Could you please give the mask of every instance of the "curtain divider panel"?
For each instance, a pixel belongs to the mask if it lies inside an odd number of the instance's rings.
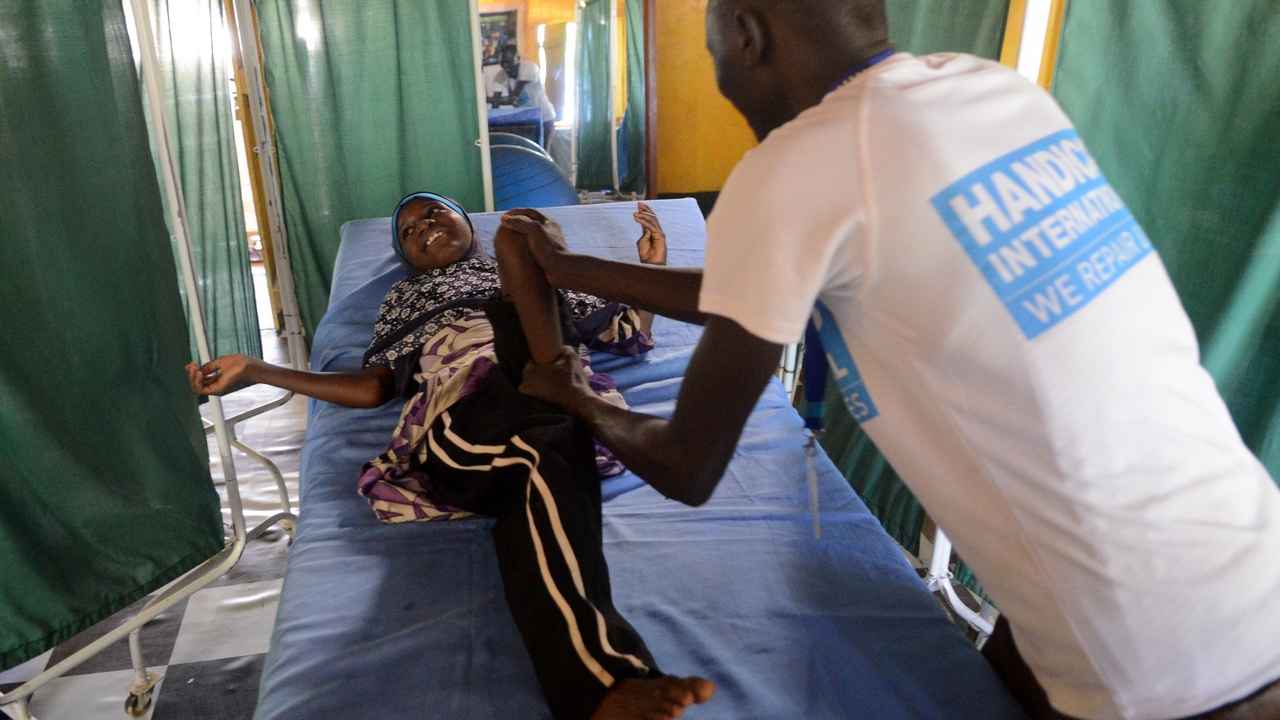
[[[610,89],[614,81],[610,74],[611,22],[611,9],[615,0],[589,0],[580,8],[578,24],[577,91],[578,122],[576,151],[577,161],[576,187],[582,190],[597,191],[614,188],[614,128]]]
[[[0,5],[0,30],[7,62],[0,65],[0,271],[12,274],[0,288],[0,564],[0,669],[16,665],[79,633],[197,565],[224,548],[219,502],[210,478],[204,434],[182,367],[189,360],[189,342],[122,8],[118,1],[19,0]]]
[[[259,0],[257,7],[265,77],[270,100],[289,248],[303,324],[312,334],[326,309],[341,225],[352,219],[385,216],[407,192],[429,189],[454,197],[472,212],[485,208],[470,6],[469,0],[365,0],[361,2],[323,3],[316,0]]]
[[[1270,0],[1240,0],[1230,3],[1186,3],[1169,0],[1098,0],[1068,5],[1053,91],[1100,165],[1150,237],[1170,275],[1202,343],[1203,356],[1247,444],[1257,452],[1274,477],[1280,477],[1280,239],[1280,5]]]

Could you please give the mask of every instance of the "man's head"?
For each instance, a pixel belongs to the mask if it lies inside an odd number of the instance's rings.
[[[858,63],[890,48],[884,0],[709,0],[706,16],[707,45],[714,60],[719,91],[744,115],[759,139],[821,100],[832,83]]]
[[[520,61],[520,56],[517,45],[513,43],[502,47],[500,54],[500,64],[504,71],[510,76],[514,76],[518,70]]]
[[[407,197],[399,206],[393,219],[397,254],[407,263],[420,272],[442,268],[472,255],[474,232],[469,219],[462,208],[447,198],[429,193],[420,193]]]

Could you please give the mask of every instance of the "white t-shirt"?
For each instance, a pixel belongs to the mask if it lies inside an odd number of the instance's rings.
[[[510,96],[521,81],[526,83],[520,97],[516,99],[516,107],[540,107],[542,114],[542,123],[553,122],[557,119],[556,110],[547,96],[542,82],[538,65],[530,61],[521,61],[517,73],[517,79],[512,79],[504,69],[499,69],[492,82],[499,93]]]
[[[1246,696],[1280,676],[1280,489],[1243,443],[1209,374],[1200,366],[1196,336],[1159,258],[1054,101],[1008,68],[969,56],[946,54],[917,58],[900,53],[863,72],[750,151],[729,178],[711,217],[700,309],[735,320],[753,334],[779,344],[799,341],[812,314],[821,323],[825,349],[851,412],[946,533],[1009,620],[1019,649],[1059,711],[1082,718],[1170,718],[1195,714]]]

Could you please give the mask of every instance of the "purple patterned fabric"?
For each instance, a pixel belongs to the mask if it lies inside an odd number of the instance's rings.
[[[399,423],[384,453],[362,467],[357,489],[366,498],[381,521],[391,523],[450,520],[470,515],[438,500],[423,469],[429,454],[426,432],[444,410],[478,390],[497,366],[492,325],[482,310],[456,303],[459,298],[477,298],[476,288],[466,285],[467,279],[482,286],[488,281],[487,263],[463,261],[471,270],[449,274],[442,282],[449,290],[433,289],[429,274],[396,284],[384,302],[368,359],[374,362],[410,362],[406,353],[418,353],[413,375],[417,390],[407,401]],[[632,309],[580,294],[566,297],[576,328],[588,344],[580,350],[590,386],[602,399],[622,407],[627,407],[612,378],[590,370],[588,349],[636,357],[654,347],[651,339],[641,330],[639,314]],[[602,477],[613,477],[626,469],[605,447],[595,442],[596,464]],[[454,304],[441,313],[432,301]]]

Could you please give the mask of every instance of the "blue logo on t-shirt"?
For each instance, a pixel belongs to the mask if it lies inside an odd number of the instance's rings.
[[[1035,338],[1088,303],[1152,250],[1152,245],[1085,148],[1076,131],[1063,130],[1006,155],[974,171],[931,199],[934,207],[994,289],[1028,339]]]
[[[813,320],[820,337],[832,371],[832,376],[836,381],[846,406],[855,420],[861,424],[878,416],[878,410],[871,398],[836,322],[829,309],[819,301],[815,306]]]

